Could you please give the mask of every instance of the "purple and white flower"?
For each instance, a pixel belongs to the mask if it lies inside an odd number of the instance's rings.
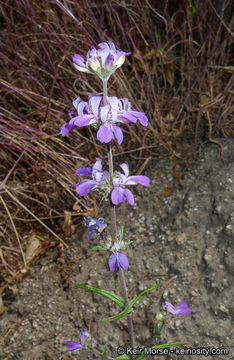
[[[71,351],[83,349],[88,349],[90,346],[91,344],[91,348],[95,343],[95,341],[91,339],[91,338],[87,330],[84,330],[79,333],[80,343],[72,341],[70,341],[66,342],[66,346],[69,348],[66,350]]]
[[[94,240],[93,235],[98,235],[102,241],[103,239],[103,232],[104,232],[107,225],[105,222],[104,218],[100,218],[97,220],[91,217],[88,217],[85,222],[86,226],[87,226],[89,231],[91,231],[88,235],[88,236],[90,240]]]
[[[100,187],[104,184],[109,182],[109,176],[106,172],[102,170],[102,161],[100,158],[96,158],[96,160],[95,164],[91,167],[82,167],[78,169],[77,168],[76,175],[81,176],[89,176],[92,178],[90,179],[86,179],[82,180],[78,183],[71,186],[76,186],[76,192],[81,196],[83,196],[87,194],[92,190],[96,188]]]
[[[99,121],[99,107],[101,100],[101,96],[95,95],[90,95],[88,99],[88,102],[81,101],[79,97],[74,101],[73,100],[73,105],[76,109],[69,113],[72,115],[76,115],[77,113],[77,116],[73,118],[68,122],[61,127],[60,131],[62,135],[63,136],[67,135],[67,133],[75,127],[81,127],[89,125],[97,126],[97,125]]]
[[[113,247],[110,249],[112,252],[109,259],[109,267],[111,272],[112,272],[116,271],[118,267],[120,267],[124,270],[126,271],[128,268],[129,264],[127,256],[122,252],[118,250],[120,250],[120,246],[118,242],[115,242]]]
[[[113,185],[114,189],[112,191],[111,196],[111,200],[114,205],[117,205],[122,202],[126,200],[127,200],[130,205],[134,205],[134,197],[131,191],[130,190],[125,188],[125,186],[132,185],[140,184],[144,186],[149,186],[150,179],[146,176],[141,175],[133,176],[128,177],[129,173],[129,168],[127,163],[126,162],[120,165],[124,173],[116,172],[116,176],[113,177]]]
[[[127,98],[121,99],[116,98],[118,97],[107,97],[107,105],[101,107],[100,116],[102,123],[97,133],[97,139],[102,143],[109,143],[113,138],[114,135],[119,146],[123,142],[123,135],[122,131],[119,126],[115,125],[118,123],[127,123],[131,122],[135,124],[138,119],[143,126],[148,126],[148,120],[146,116],[143,112],[138,112],[131,110],[131,105]]]
[[[79,71],[97,75],[99,77],[104,80],[109,78],[111,74],[124,63],[126,56],[132,54],[129,52],[127,53],[122,51],[116,50],[114,43],[110,41],[106,42],[103,42],[99,44],[97,49],[92,46],[87,53],[86,60],[81,56],[77,54],[74,55],[73,58],[74,67]]]
[[[181,302],[181,303],[174,307],[171,303],[167,302],[163,302],[162,304],[164,309],[166,310],[168,314],[172,316],[183,315],[190,315],[191,313],[191,309],[189,308],[189,304],[185,301],[183,302]],[[168,316],[165,318],[167,319],[170,317]]]

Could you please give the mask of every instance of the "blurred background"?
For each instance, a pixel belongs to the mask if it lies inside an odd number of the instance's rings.
[[[219,137],[229,137],[233,135],[233,102],[233,64],[231,60],[231,49],[233,34],[233,18],[230,0],[170,0],[152,1],[148,0],[90,1],[53,0],[49,1],[17,0],[6,0],[0,2],[1,31],[0,36],[1,51],[0,88],[1,94],[0,119],[0,285],[6,284],[10,286],[28,272],[30,265],[43,255],[48,248],[56,246],[63,252],[65,239],[73,233],[86,217],[97,213],[97,202],[93,195],[78,199],[71,185],[78,181],[74,171],[80,166],[86,166],[97,156],[106,157],[105,149],[97,142],[95,132],[88,127],[71,132],[64,139],[60,134],[60,127],[70,119],[69,113],[72,109],[72,101],[79,95],[85,102],[89,94],[102,94],[102,83],[97,77],[76,71],[72,64],[72,56],[76,53],[85,57],[90,46],[97,46],[100,42],[112,40],[118,50],[132,53],[121,68],[109,79],[108,95],[128,98],[135,110],[145,112],[149,120],[149,126],[143,129],[141,125],[124,126],[124,142],[119,146],[113,145],[114,157],[118,157],[118,162],[128,159],[134,174],[153,166],[161,156],[173,158],[181,144],[190,144],[198,148],[203,143]],[[181,155],[186,164],[187,158],[186,151]]]

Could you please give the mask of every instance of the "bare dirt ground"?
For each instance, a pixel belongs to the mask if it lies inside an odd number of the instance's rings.
[[[155,314],[159,311],[161,302],[166,300],[176,305],[180,302],[187,300],[192,310],[192,315],[178,318],[169,326],[163,326],[160,343],[176,341],[189,341],[187,347],[226,348],[230,354],[216,356],[180,355],[173,354],[153,357],[157,359],[178,359],[182,360],[215,359],[225,360],[234,358],[233,302],[234,294],[233,282],[234,266],[233,248],[234,228],[234,139],[217,139],[222,146],[212,143],[204,144],[198,154],[191,156],[193,160],[190,166],[186,166],[181,154],[177,154],[176,163],[164,158],[144,173],[151,178],[150,188],[134,187],[136,204],[132,207],[125,203],[118,207],[118,222],[125,226],[126,239],[133,240],[133,244],[127,251],[130,264],[126,279],[132,296],[152,284],[156,278],[160,279],[159,288],[146,295],[137,303],[133,315],[137,346],[151,345]],[[117,308],[105,298],[76,288],[76,283],[92,284],[113,291],[119,292],[119,278],[109,272],[107,253],[95,252],[91,250],[91,243],[84,228],[67,241],[69,248],[61,255],[64,266],[61,271],[57,249],[50,249],[19,285],[19,295],[7,308],[0,319],[1,342],[0,359],[13,360],[100,359],[96,354],[83,352],[68,353],[65,344],[68,340],[78,341],[77,336],[82,329],[88,328],[95,339],[112,357],[117,356],[116,350],[119,345],[127,345],[126,318],[109,323],[102,323],[101,319],[117,313]]]

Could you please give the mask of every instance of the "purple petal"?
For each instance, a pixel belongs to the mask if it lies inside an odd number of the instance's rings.
[[[98,45],[99,48],[97,52],[99,53],[97,54],[101,57],[102,63],[102,65],[103,67],[106,61],[106,59],[110,52],[110,49],[107,43],[105,42],[103,42]]]
[[[88,227],[88,229],[91,230],[95,228],[97,223],[97,220],[93,219],[95,218],[89,217],[85,220],[86,227],[87,225]]]
[[[175,305],[174,314],[177,315],[190,315],[191,313],[191,309],[187,306],[189,306],[187,302],[185,301],[183,302],[182,303],[177,305],[176,307]]]
[[[102,96],[95,95],[90,98],[90,104],[92,108],[93,114],[94,114],[96,118],[98,118],[99,112],[99,106],[102,98],[100,97]]]
[[[78,183],[77,188],[76,186],[76,191],[80,196],[84,196],[90,192],[96,185],[94,181],[92,180],[87,180],[85,179]]]
[[[97,133],[97,139],[102,143],[108,143],[112,140],[113,136],[113,134],[111,130],[106,126],[105,125],[101,125],[99,128],[98,132]]]
[[[61,131],[62,136],[66,136],[69,131],[75,126],[69,122],[71,121],[69,121],[60,128],[60,133]]]
[[[73,62],[77,65],[81,67],[86,67],[85,62],[83,57],[77,54],[76,53],[73,57]]]
[[[100,115],[102,122],[104,122],[107,120],[107,116],[108,112],[112,109],[111,108],[110,104],[108,104],[106,105],[101,107]]]
[[[97,171],[102,172],[102,159],[101,159],[97,157],[96,160],[96,161],[93,166],[92,169],[93,172]]]
[[[128,177],[127,182],[126,180],[126,185],[129,185],[140,184],[144,186],[149,186],[150,179],[146,176],[138,175],[136,176],[132,176]]]
[[[130,113],[124,113],[126,114],[122,114],[118,115],[118,119],[124,120],[125,122],[129,122],[136,123],[137,120],[136,117],[135,117]]]
[[[77,111],[78,110],[74,109],[70,111],[69,114],[70,115],[78,115]]]
[[[114,56],[112,54],[109,54],[106,59],[105,61],[104,68],[108,68],[109,64],[111,68],[112,64],[113,66]]]
[[[174,310],[175,312],[174,307],[171,303],[167,302],[163,302],[162,304],[164,308],[165,308],[167,312],[174,315]]]
[[[180,314],[183,315],[191,315],[191,309],[189,308],[185,308],[187,309],[180,310]]]
[[[141,125],[146,126],[148,125],[148,119],[144,113],[143,112],[131,111],[132,115],[136,117],[136,119],[140,121]]]
[[[88,332],[85,328],[85,330],[81,331],[79,335],[79,337],[81,341],[81,345],[84,346],[88,337]]]
[[[94,117],[93,115],[80,115],[70,120],[73,120],[74,126],[80,127],[87,126]]]
[[[92,167],[80,167],[82,168],[78,168],[76,171],[76,175],[80,176],[84,176],[91,175],[92,171]]]
[[[66,344],[66,346],[69,348],[66,350],[71,351],[79,349],[82,349],[82,345],[79,343],[72,341],[67,341]]]
[[[116,188],[112,191],[111,196],[111,200],[114,205],[117,205],[125,200],[124,190],[123,189],[118,187],[119,188]]]
[[[73,105],[77,111],[77,108],[80,102],[80,97],[79,97],[73,101]]]
[[[110,105],[112,109],[118,110],[119,99],[117,97],[113,96],[114,97],[108,97],[107,101],[109,105]]]
[[[126,52],[117,50],[117,52],[116,50],[118,58],[122,56],[122,55],[126,56],[131,55],[131,52],[127,52],[126,54]]]
[[[162,304],[164,308],[165,308],[167,312],[173,316],[180,315],[190,315],[192,310],[187,307],[189,306],[187,302],[183,302],[175,307],[170,303],[169,302],[165,302]]]
[[[134,205],[134,197],[132,193],[129,189],[124,189],[124,193],[127,200],[130,205]]]
[[[87,52],[87,59],[91,57],[94,58],[98,57],[97,56],[97,51],[94,46],[91,46],[90,50]]]
[[[126,271],[128,268],[129,264],[127,256],[123,253],[122,252],[118,252],[118,263],[121,268]]]
[[[122,98],[120,99],[123,105],[123,109],[128,112],[132,111],[131,110],[131,105],[130,101],[126,98]]]
[[[78,115],[81,115],[82,116],[87,114],[87,110],[86,112],[84,111],[88,104],[87,102],[81,101],[78,105],[77,109]]]
[[[120,165],[120,166],[124,172],[124,173],[127,178],[129,174],[129,167],[127,162],[123,163]]]
[[[123,139],[123,135],[122,131],[119,126],[114,125],[113,127],[113,131],[117,142],[119,146],[122,143]]]
[[[111,254],[109,258],[109,267],[111,272],[114,272],[116,270],[117,266],[117,259],[115,254]]]
[[[117,51],[116,50],[114,43],[111,41],[107,41],[107,45],[108,44],[110,48],[113,53]]]

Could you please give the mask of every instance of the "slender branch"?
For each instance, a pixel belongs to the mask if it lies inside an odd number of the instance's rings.
[[[111,218],[112,230],[112,234],[114,241],[117,241],[117,233],[116,214],[115,205],[113,205],[110,199]],[[125,279],[124,272],[121,267],[119,270],[120,281],[124,297],[126,307],[129,306],[128,295]],[[132,319],[132,315],[131,313],[127,315],[129,335],[130,347],[134,347],[134,332]],[[113,174],[113,159],[112,152],[111,143],[108,143],[108,155],[109,173],[111,182],[112,182]],[[107,80],[103,80],[103,95],[104,107],[107,103]],[[133,359],[132,355],[129,359]]]

